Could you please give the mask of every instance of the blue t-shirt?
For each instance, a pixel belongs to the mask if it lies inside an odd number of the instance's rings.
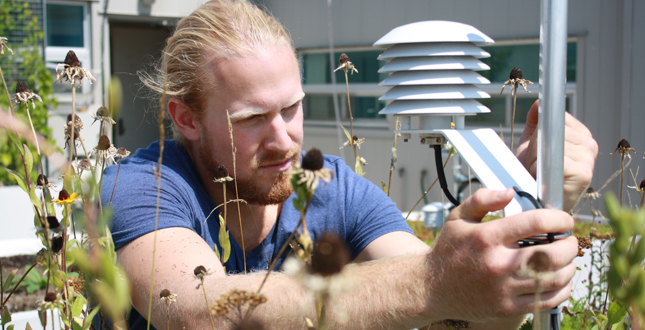
[[[313,197],[306,216],[307,225],[314,243],[325,231],[334,231],[348,244],[353,259],[373,240],[387,233],[398,231],[412,232],[396,206],[382,190],[367,180],[354,173],[341,158],[325,155],[324,167],[331,169],[335,175],[328,185],[319,185]],[[158,228],[183,227],[193,230],[213,248],[218,241],[219,224],[217,211],[212,212],[216,206],[202,185],[191,158],[185,148],[173,140],[165,141],[161,179]],[[113,217],[111,228],[116,250],[138,237],[154,231],[157,199],[157,184],[154,173],[159,155],[159,143],[155,142],[145,149],[138,149],[134,155],[122,161],[111,205]],[[300,212],[293,206],[294,193],[283,204],[279,217],[269,234],[261,244],[246,254],[247,270],[266,270],[270,262],[300,221]],[[242,247],[231,237],[231,258],[224,264],[228,272],[244,272]],[[117,172],[117,166],[110,166],[105,170],[101,192],[103,206],[108,204]],[[131,323],[137,319],[145,321],[133,309],[130,319],[131,329],[135,329]],[[275,269],[279,269],[287,253],[283,254],[276,264]]]

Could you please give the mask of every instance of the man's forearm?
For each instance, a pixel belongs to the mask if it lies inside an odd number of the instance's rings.
[[[429,283],[425,266],[427,255],[419,255],[359,264],[348,265],[338,280],[351,282],[351,291],[331,297],[326,307],[326,323],[329,329],[356,328],[385,329],[409,329],[430,323],[432,318],[426,297],[428,293]],[[251,317],[264,325],[266,329],[301,329],[305,327],[305,316],[316,322],[314,293],[304,290],[296,278],[278,273],[270,276],[261,292],[268,298],[266,302],[260,305],[252,312]],[[170,312],[171,328],[202,329],[211,327],[206,305],[201,288],[196,289],[197,280],[185,281]],[[207,276],[204,282],[209,298],[209,303],[213,304],[219,296],[235,289],[255,292],[264,278],[264,274],[258,273],[249,275],[234,275],[225,277]],[[160,303],[153,311],[153,323],[159,329],[166,328],[166,307]],[[236,323],[240,321],[234,309],[225,317],[214,317],[215,327],[219,329],[233,326],[230,320]]]

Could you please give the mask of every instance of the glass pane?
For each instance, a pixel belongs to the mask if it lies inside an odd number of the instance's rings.
[[[303,101],[304,119],[316,119],[335,120],[334,108],[333,101],[333,97],[330,95],[307,95]]]
[[[84,7],[77,5],[47,4],[47,16],[46,20],[47,28],[47,46],[78,47],[84,47],[84,28],[83,24],[84,14]]]
[[[480,114],[472,116],[466,116],[466,125],[493,124],[499,125],[499,123],[504,124],[505,122],[505,104],[506,102],[504,97],[495,97],[488,99],[478,99],[477,101],[486,106],[492,111],[487,114]]]
[[[330,95],[307,95],[304,99],[303,103],[304,117],[306,119],[335,120],[333,97]],[[377,97],[350,97],[352,112],[354,119],[380,119],[386,116],[377,114],[387,104],[383,101],[379,101]],[[341,103],[346,101],[346,96],[341,94],[339,97],[339,105],[341,109],[346,108],[346,103]],[[350,114],[340,114],[344,120],[348,120]]]
[[[518,124],[522,125],[526,123],[527,114],[531,107],[537,99],[539,97],[535,96],[536,97],[519,98],[517,99],[515,119],[515,124]]]
[[[386,62],[377,60],[378,55],[383,52],[380,50],[362,51],[346,52],[352,62],[359,72],[349,73],[348,78],[349,83],[377,83],[385,78],[388,74],[380,74],[376,71]],[[303,56],[303,84],[327,84],[331,83],[331,69],[329,65],[329,53],[315,54],[309,54],[305,53]],[[343,71],[339,69],[336,73],[337,84],[344,84],[345,80],[345,75]],[[335,67],[339,66],[338,65],[341,53],[335,53]]]
[[[523,78],[531,81],[537,84],[539,76],[539,44],[530,44],[526,45],[492,46],[481,47],[491,54],[490,58],[480,59],[492,68],[488,71],[480,71],[480,73],[494,83],[502,83],[509,79],[509,74],[514,67],[520,68],[523,74]],[[570,42],[567,47],[567,81],[571,82],[575,82],[577,59],[576,42]]]

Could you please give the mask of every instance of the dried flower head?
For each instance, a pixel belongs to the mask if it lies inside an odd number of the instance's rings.
[[[195,278],[202,280],[203,280],[203,278],[211,274],[209,273],[208,273],[205,267],[201,265],[199,266],[197,266],[194,270],[194,274]]]
[[[530,258],[527,265],[530,269],[536,272],[546,272],[551,270],[551,265],[549,257],[545,252],[540,251],[536,251]]]
[[[83,127],[83,122],[77,114],[72,115],[72,114],[67,115],[66,125],[64,126],[65,136],[65,149],[70,143],[72,128],[74,129],[74,141],[80,139],[80,131]],[[72,122],[72,118],[74,118],[73,124]]]
[[[635,152],[635,149],[630,146],[629,142],[625,139],[621,139],[618,144],[617,148],[609,155],[612,155],[617,152],[622,155],[622,158],[626,156],[631,159],[631,156],[629,152],[631,151]]]
[[[111,159],[115,163],[115,156],[117,156],[117,150],[111,143],[109,137],[105,135],[101,135],[98,142],[97,146],[92,149],[90,155],[96,154],[99,160],[104,159]]]
[[[267,300],[266,296],[260,293],[246,291],[237,289],[234,289],[220,296],[214,303],[209,306],[209,311],[211,315],[218,316],[225,316],[232,310],[241,311],[245,307],[254,308],[261,304],[266,302]]]
[[[160,301],[163,301],[169,304],[176,302],[176,300],[177,294],[173,294],[167,289],[163,289],[160,293]]]
[[[51,215],[46,217],[47,222],[50,229],[56,229],[60,227],[60,223],[54,215]]]
[[[27,108],[30,102],[34,110],[35,108],[35,103],[34,98],[42,102],[42,98],[38,95],[34,93],[29,89],[27,84],[22,81],[18,81],[16,87],[16,91],[14,95],[14,101],[16,105],[24,104]]]
[[[51,242],[52,248],[52,252],[56,254],[57,254],[61,251],[63,246],[64,240],[63,236],[61,235],[62,236],[57,236],[53,238]]]
[[[68,205],[74,203],[77,199],[81,198],[78,193],[75,193],[75,192],[70,195],[65,189],[62,189],[59,194],[58,198],[52,202],[61,205]]]
[[[220,183],[224,183],[227,181],[231,181],[234,179],[229,176],[229,173],[227,169],[224,165],[219,165],[219,166],[215,174],[214,182]]]
[[[349,250],[345,242],[338,237],[338,235],[332,232],[325,232],[315,245],[313,250],[311,266],[313,273],[319,274],[323,276],[328,276],[340,273],[344,266],[349,262],[351,258]]]
[[[263,330],[264,326],[258,321],[254,319],[245,319],[236,326],[235,330]]]
[[[37,179],[37,186],[41,187],[41,189],[49,184],[48,178],[45,175],[41,174],[40,173]]]
[[[119,149],[118,147],[115,157],[122,159],[123,158],[127,158],[130,154],[130,152],[123,147],[120,147]]]
[[[100,107],[97,111],[92,117],[95,120],[91,123],[94,124],[97,120],[103,123],[116,124],[114,120],[112,119],[110,111],[107,107]]]
[[[76,88],[76,83],[78,80],[78,86],[82,85],[81,84],[81,80],[84,78],[88,80],[91,85],[92,80],[96,80],[92,75],[90,71],[81,67],[80,61],[74,52],[70,50],[67,54],[64,63],[59,63],[56,68],[57,73],[56,76],[56,82],[60,81],[62,85],[63,80],[68,81]],[[58,71],[61,66],[62,70]]]
[[[8,39],[5,37],[0,37],[0,55],[4,55],[4,51],[5,47],[13,56],[14,52],[13,51],[7,44]]]
[[[358,73],[358,71],[345,53],[342,53],[340,57],[339,63],[340,65],[333,71],[335,72],[341,69],[346,73],[349,72],[352,74],[355,72]]]
[[[578,252],[577,256],[584,256],[584,251],[581,250],[583,249],[588,249],[592,247],[592,243],[591,242],[587,237],[581,236],[576,236],[576,237],[578,241]]]
[[[601,195],[600,193],[595,191],[592,187],[588,187],[590,188],[587,188],[586,192],[583,197],[585,200],[588,199],[593,200],[598,199]]]
[[[526,91],[530,93],[527,88],[527,84],[534,84],[530,80],[523,79],[523,75],[521,69],[514,67],[511,71],[509,78],[503,85],[501,90],[500,95],[502,94],[504,89],[507,85],[511,86],[512,95],[515,95],[518,85],[521,85]]]
[[[323,167],[324,161],[322,153],[317,148],[311,148],[303,157],[301,166],[295,171],[295,175],[299,176],[297,183],[299,185],[305,183],[308,191],[314,192],[320,180],[324,181],[325,184],[329,183],[334,174],[330,169]]]
[[[62,309],[64,303],[61,298],[59,294],[54,292],[48,292],[42,300],[38,302],[38,310],[43,311],[50,310],[48,309],[58,308]]]
[[[341,149],[345,147],[346,146],[350,146],[354,145],[358,147],[360,149],[361,144],[365,141],[365,138],[359,138],[355,135],[354,134],[351,141],[345,141],[343,145],[339,148]]]
[[[50,302],[51,303],[55,301],[56,299],[56,294],[53,292],[48,292],[45,296],[43,300],[46,302]]]
[[[85,282],[83,278],[79,276],[80,277],[68,277],[67,282],[69,287],[71,287],[76,294],[80,294],[84,293],[85,289]]]
[[[435,324],[441,326],[442,330],[445,326],[448,329],[455,330],[470,329],[471,327],[469,322],[467,321],[450,319],[446,319],[433,323],[433,325]]]

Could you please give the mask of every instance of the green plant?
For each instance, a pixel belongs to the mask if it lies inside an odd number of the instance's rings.
[[[46,69],[44,60],[41,55],[41,49],[40,45],[44,35],[37,18],[29,6],[29,2],[10,0],[1,0],[0,5],[0,35],[5,35],[19,27],[26,34],[21,44],[11,46],[17,54],[10,56],[0,56],[0,67],[7,72],[22,73],[16,77],[26,82],[36,93],[42,97],[43,101],[36,103],[35,108],[30,111],[31,118],[35,130],[52,142],[51,135],[51,130],[47,125],[48,116],[47,112],[48,106],[56,107],[57,103],[53,95],[53,81],[52,74]],[[16,171],[22,169],[21,153],[13,143],[9,143],[6,134],[0,134],[0,165]],[[13,94],[15,90],[17,81],[13,81],[10,86],[8,93],[0,93],[0,105],[7,110],[11,101],[8,97],[9,93]],[[22,121],[27,121],[27,116],[24,106],[15,107],[15,115]],[[0,171],[0,183],[7,184],[15,184],[9,179],[10,175],[5,171]],[[32,153],[36,151],[35,146],[30,146]],[[36,171],[29,174],[35,177]]]
[[[29,271],[31,267],[25,266],[25,271],[27,274],[23,281],[19,283],[19,279],[15,278],[12,284],[12,286],[18,285],[18,287],[24,287],[28,293],[33,293],[41,289],[46,288],[47,284],[47,277],[43,276],[39,271],[33,269]]]

